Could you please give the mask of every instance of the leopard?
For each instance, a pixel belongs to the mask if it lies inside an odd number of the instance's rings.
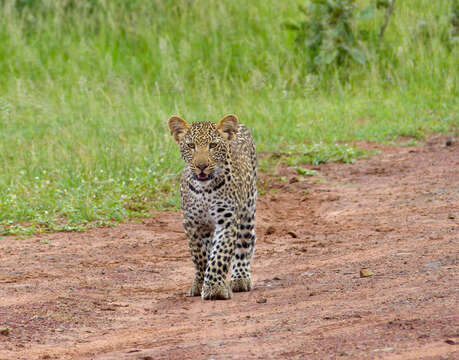
[[[257,193],[257,155],[254,140],[248,128],[240,122],[235,114],[227,114],[219,122],[205,121],[187,122],[179,116],[171,116],[168,121],[170,133],[180,149],[181,156],[185,163],[180,180],[180,202],[184,229],[195,270],[195,276],[189,292],[189,296],[200,296],[205,300],[220,300],[231,299],[234,292],[246,292],[252,290],[251,264],[256,241],[255,220]],[[228,283],[230,267],[231,275]]]

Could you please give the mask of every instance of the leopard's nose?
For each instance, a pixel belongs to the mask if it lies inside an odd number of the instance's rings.
[[[200,164],[195,166],[202,171],[203,171],[209,166],[206,164]]]

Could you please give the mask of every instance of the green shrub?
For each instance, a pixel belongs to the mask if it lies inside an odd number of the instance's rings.
[[[309,65],[314,69],[330,64],[342,65],[352,60],[363,65],[366,60],[365,55],[362,49],[356,33],[354,24],[356,20],[356,0],[311,0],[307,6],[298,8],[307,18],[298,25],[288,23],[287,27],[297,32],[295,42],[304,53],[309,61]]]
[[[356,0],[310,0],[305,7],[300,5],[299,9],[306,18],[299,24],[286,24],[287,28],[296,31],[295,42],[300,50],[305,53],[310,70],[317,71],[329,66],[341,66],[353,63],[365,65],[369,59],[369,54],[374,53],[378,50],[394,9],[395,0],[371,0],[369,4],[360,10]],[[368,21],[376,19],[381,22],[380,28],[368,25]]]

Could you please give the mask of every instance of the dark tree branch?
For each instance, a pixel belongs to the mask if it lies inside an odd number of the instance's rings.
[[[390,19],[391,16],[393,12],[394,6],[396,0],[390,0],[390,2],[389,6],[386,11],[385,18],[385,20],[381,28],[379,38],[380,43],[383,39],[384,33],[389,23]]]

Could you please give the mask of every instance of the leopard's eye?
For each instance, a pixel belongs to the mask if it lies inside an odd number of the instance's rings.
[[[195,144],[193,143],[189,143],[187,144],[190,149],[195,149]]]
[[[210,149],[214,149],[213,148],[217,147],[217,143],[210,143],[209,146]]]

